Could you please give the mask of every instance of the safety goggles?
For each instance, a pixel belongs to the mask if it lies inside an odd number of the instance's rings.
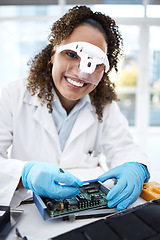
[[[82,79],[95,85],[97,85],[99,81],[99,77],[102,72],[107,72],[109,69],[109,62],[106,53],[105,53],[98,47],[94,45],[87,42],[73,42],[68,44],[59,46],[55,52],[60,53],[64,51],[70,51],[67,53],[71,55],[71,61],[69,61],[66,71],[66,72],[69,76],[73,77],[78,74],[78,75],[81,80],[81,75],[82,77],[83,75]]]

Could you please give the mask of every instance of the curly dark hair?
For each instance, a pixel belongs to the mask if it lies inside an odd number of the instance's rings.
[[[51,28],[51,32],[48,39],[50,43],[37,55],[29,62],[30,68],[28,79],[27,89],[31,92],[31,96],[36,94],[41,100],[42,106],[46,101],[50,114],[52,111],[52,105],[54,100],[54,96],[52,90],[54,85],[52,77],[52,65],[51,61],[52,51],[53,47],[60,45],[63,40],[67,39],[75,28],[83,24],[89,24],[96,28],[100,30],[104,36],[108,45],[108,51],[107,55],[109,60],[110,68],[108,72],[104,74],[101,80],[95,89],[89,94],[90,96],[92,105],[95,107],[99,122],[102,121],[103,114],[104,108],[106,104],[111,103],[113,100],[118,101],[117,95],[115,91],[115,85],[111,82],[109,78],[108,73],[114,68],[117,73],[118,69],[117,66],[119,58],[122,54],[121,50],[123,43],[123,41],[120,33],[118,27],[113,19],[99,12],[93,12],[89,7],[83,6],[76,6],[71,9],[64,15],[60,19],[55,22]]]

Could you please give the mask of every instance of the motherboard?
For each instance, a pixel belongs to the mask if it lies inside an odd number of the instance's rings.
[[[99,208],[107,207],[106,192],[105,193],[101,187],[101,184],[97,181],[93,182],[88,182],[84,184],[83,185],[83,186],[79,188],[79,192],[80,191],[78,195],[70,199],[53,199],[41,197],[42,201],[46,205],[46,209],[48,213],[50,218],[53,218],[57,216],[62,216],[67,214],[72,213],[78,212],[83,210]]]

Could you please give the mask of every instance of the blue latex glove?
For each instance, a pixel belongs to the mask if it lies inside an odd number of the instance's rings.
[[[107,180],[112,178],[116,178],[117,182],[115,186],[111,189],[107,195],[108,205],[108,207],[113,208],[111,207],[117,206],[117,210],[122,210],[126,208],[131,204],[136,201],[142,191],[143,183],[147,181],[150,176],[150,175],[146,167],[142,164],[135,162],[128,162],[114,168],[110,170],[97,178],[101,181],[103,182]]]
[[[34,161],[30,161],[24,165],[24,167],[22,171],[22,181],[24,188],[32,190],[35,193],[41,196],[46,197],[58,199],[63,198],[61,199],[70,198],[79,194],[79,189],[76,187],[81,187],[83,184],[83,182],[73,175],[67,171],[63,170],[64,172],[60,171],[59,167],[50,163]]]

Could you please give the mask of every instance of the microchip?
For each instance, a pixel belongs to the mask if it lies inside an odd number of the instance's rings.
[[[87,190],[85,191],[90,190],[96,189],[92,186],[87,186],[89,187],[85,187],[84,190]]]
[[[102,199],[104,198],[100,195],[94,195],[95,197],[95,201],[98,200]]]
[[[90,189],[92,190],[87,190],[87,193],[90,194],[98,193],[100,191],[97,189]]]

